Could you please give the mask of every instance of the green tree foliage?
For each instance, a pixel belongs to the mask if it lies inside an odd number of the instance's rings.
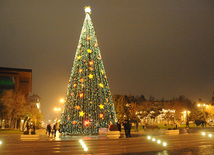
[[[202,121],[206,121],[209,119],[214,119],[214,107],[211,103],[209,106],[204,107],[197,107],[196,103],[192,101],[183,95],[177,96],[179,97],[175,97],[171,100],[166,101],[163,97],[161,100],[155,100],[153,96],[150,96],[148,101],[147,101],[143,95],[139,96],[135,96],[129,95],[130,96],[122,95],[116,95],[112,98],[114,98],[115,107],[116,109],[117,117],[122,120],[127,119],[123,116],[129,114],[130,120],[131,118],[132,122],[136,122],[136,110],[140,119],[144,118],[146,115],[147,119],[149,116],[151,120],[155,121],[157,117],[163,109],[168,110],[168,109],[173,110],[175,110],[175,113],[169,112],[165,114],[165,121],[170,122],[174,121],[178,123],[181,123],[182,119],[180,118],[185,117],[184,111],[190,111],[188,118],[189,121],[193,121],[197,120]],[[127,104],[130,105],[130,109],[126,107]],[[141,110],[141,114],[140,116],[140,112]],[[128,114],[127,112],[128,109]]]
[[[115,104],[116,115],[118,119],[122,121],[125,120],[124,114],[125,116],[127,112],[127,109],[126,104],[128,103],[126,99],[125,95],[115,95],[113,98],[113,100]]]
[[[25,97],[22,93],[13,91],[14,90],[6,90],[8,91],[4,91],[1,97],[1,102],[3,109],[1,109],[3,116],[2,116],[5,120],[9,120],[11,125],[10,124],[11,128],[14,128],[18,119],[24,115],[26,111],[26,107],[27,103],[26,102]]]
[[[209,118],[213,120],[214,118],[214,105],[209,105],[205,108],[204,113],[206,118]]]
[[[116,95],[114,96],[114,100],[117,116],[119,118],[124,120],[123,116],[127,113],[126,109],[127,109],[126,105],[128,104],[135,103],[136,107],[131,110],[129,110],[130,116],[135,116],[136,111],[140,112],[141,110],[142,117],[149,116],[150,118],[155,120],[162,110],[163,109],[169,110],[167,109],[175,110],[175,114],[171,114],[167,115],[165,119],[169,121],[167,122],[174,120],[178,122],[181,121],[181,115],[182,117],[184,111],[191,111],[195,108],[195,104],[187,98],[185,96],[181,95],[178,97],[174,98],[171,100],[167,101],[162,98],[161,100],[157,100],[152,96],[149,97],[149,101],[148,99],[147,101],[143,95],[139,96],[135,96],[129,95],[130,96],[122,95]],[[190,114],[191,115],[192,111]],[[192,118],[194,117],[189,117]],[[135,120],[134,118],[133,121]]]
[[[0,99],[0,117],[8,122],[10,122],[10,128],[15,128],[17,127],[16,123],[22,119],[24,119],[25,122],[31,119],[32,120],[33,120],[37,119],[37,123],[41,122],[42,116],[42,115],[37,108],[32,108],[30,104],[31,103],[26,102],[25,96],[21,92],[17,92],[13,90],[6,90],[1,94]]]
[[[163,108],[166,109],[171,109],[175,110],[175,114],[174,117],[176,121],[180,121],[181,117],[182,116],[184,111],[191,111],[194,107],[194,103],[184,96],[182,95],[177,98],[172,98],[174,99],[164,105]]]

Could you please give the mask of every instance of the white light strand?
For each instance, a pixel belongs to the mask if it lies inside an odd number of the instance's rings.
[[[156,140],[157,139],[150,137],[152,136],[147,136],[148,141],[149,140],[152,140],[154,143]],[[166,144],[168,143],[164,142],[162,144],[164,147],[168,145]],[[159,144],[161,144],[161,140],[158,139],[157,142]]]
[[[79,141],[82,146],[82,148],[85,150],[83,151],[88,151],[88,149],[86,145],[85,144],[81,138]]]

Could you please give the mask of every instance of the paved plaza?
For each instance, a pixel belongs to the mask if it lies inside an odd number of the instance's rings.
[[[133,137],[127,138],[120,138],[114,137],[110,138],[106,136],[87,136],[83,137],[79,136],[63,136],[56,138],[50,137],[46,135],[44,130],[38,131],[36,136],[30,136],[32,135],[24,136],[25,135],[1,134],[0,136],[0,140],[2,143],[0,146],[0,154],[148,154],[155,155],[182,154],[192,155],[193,154],[205,154],[210,155],[214,154],[214,137],[209,137],[207,132],[204,136],[200,133],[183,134],[175,135],[150,135],[151,139],[148,139],[148,135],[145,133],[133,133]],[[81,138],[87,148],[87,151],[85,151],[79,141]],[[168,143],[166,147],[161,144],[157,144],[157,140]],[[151,140],[155,137],[155,141]]]

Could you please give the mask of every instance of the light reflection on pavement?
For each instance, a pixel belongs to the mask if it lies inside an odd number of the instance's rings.
[[[136,154],[167,155],[176,154],[174,155],[193,154],[203,154],[212,155],[214,151],[214,137],[203,136],[199,133],[194,133],[192,134],[184,134],[171,136],[167,135],[157,135],[152,137],[163,140],[167,142],[167,147],[163,147],[163,146],[159,144],[147,139],[147,136],[134,137],[128,138],[124,138],[110,139],[105,136],[60,136],[59,138],[53,137],[49,137],[46,135],[39,135],[39,138],[37,140],[33,139],[31,140],[23,141],[23,136],[19,135],[0,135],[0,140],[2,143],[0,146],[0,154],[56,154],[86,154],[84,153],[93,154],[132,154]],[[88,150],[86,153],[78,141],[81,139],[84,141],[87,146]]]

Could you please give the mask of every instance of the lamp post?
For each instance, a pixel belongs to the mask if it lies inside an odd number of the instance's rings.
[[[189,115],[190,111],[184,111],[184,113],[186,116],[186,129],[188,127],[189,129]]]
[[[59,108],[55,107],[54,110],[55,111],[57,112],[57,116],[56,120],[58,120],[58,114],[60,110],[61,112],[61,108]]]
[[[204,122],[206,125],[205,121],[206,122],[205,112],[205,108],[208,108],[209,105],[205,104],[199,104],[201,103],[197,104],[198,107],[202,109],[203,117],[202,127],[203,125],[204,127]]]
[[[55,126],[55,134],[56,138],[59,138],[59,132],[58,129],[59,131],[59,127],[58,114],[60,110],[61,112],[61,108],[59,108],[55,107],[54,110],[55,111],[57,112],[57,116]],[[57,121],[58,121],[58,122],[57,123]]]
[[[131,105],[127,103],[126,106],[126,108],[127,120],[129,120],[129,109]]]

